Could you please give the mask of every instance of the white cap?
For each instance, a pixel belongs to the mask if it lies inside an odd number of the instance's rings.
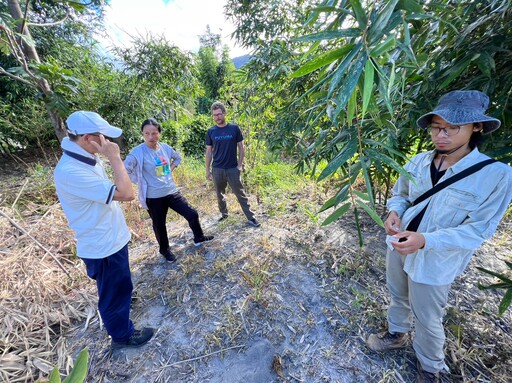
[[[66,121],[69,133],[76,135],[81,135],[95,133],[100,133],[107,137],[116,138],[122,134],[122,130],[120,128],[112,126],[97,113],[88,111],[78,111],[71,114]]]

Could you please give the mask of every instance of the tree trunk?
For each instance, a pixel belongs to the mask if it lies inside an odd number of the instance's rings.
[[[47,111],[55,131],[57,137],[60,141],[67,136],[67,130],[64,121],[57,111],[49,107],[48,101],[48,96],[52,94],[53,92],[50,85],[46,79],[42,78],[38,81],[38,87],[46,97],[44,98]],[[32,38],[29,30],[18,0],[8,0],[8,6],[11,16],[20,23],[18,26],[18,32]],[[24,53],[29,60],[30,61],[35,61],[36,63],[40,63],[40,59],[37,51],[34,46],[30,45],[23,41],[19,41],[23,49]]]

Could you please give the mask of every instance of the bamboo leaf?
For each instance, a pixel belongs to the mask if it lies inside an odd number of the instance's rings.
[[[362,47],[362,43],[358,43],[347,56],[343,60],[335,71],[334,75],[330,84],[329,87],[327,98],[330,98],[332,94],[337,88],[341,80],[345,77],[347,69],[352,62],[353,58],[357,55]]]
[[[319,212],[322,212],[345,201],[348,197],[349,193],[349,186],[348,184],[346,185],[340,189],[336,195],[331,198],[326,202],[324,204],[320,209]]]
[[[395,70],[396,65],[395,62],[392,62],[392,66],[390,72],[389,82],[388,84],[387,91],[386,96],[387,94],[387,99],[390,99],[391,97],[391,92],[395,82],[396,71]]]
[[[509,288],[505,294],[501,302],[500,303],[498,313],[499,316],[503,315],[504,313],[508,308],[511,304],[512,300],[512,288]]]
[[[354,28],[350,28],[348,29],[340,30],[324,31],[311,34],[299,37],[292,39],[293,41],[304,42],[311,42],[344,38],[350,38],[359,37],[362,33],[360,29]]]
[[[373,64],[370,58],[366,63],[364,73],[364,78],[363,101],[363,106],[362,108],[361,119],[364,119],[372,94],[372,91],[374,83],[374,69]]]
[[[473,59],[477,58],[479,54],[474,55],[469,55],[464,58],[449,69],[447,69],[447,76],[445,80],[439,85],[439,89],[441,90],[445,88],[463,72],[469,65]]]
[[[350,0],[350,4],[352,5],[352,9],[354,13],[354,15],[361,29],[366,29],[367,23],[367,18],[364,10],[360,1],[358,0]]]
[[[352,94],[366,63],[367,57],[367,53],[363,52],[356,60],[352,65],[349,72],[348,77],[341,87],[339,94],[336,100],[336,109],[334,113],[334,118],[336,119],[340,112],[343,110]]]
[[[382,36],[384,31],[388,25],[388,23],[392,15],[398,0],[389,0],[384,7],[379,13],[375,21],[372,23],[368,33],[368,38],[370,45],[374,42],[378,41]]]
[[[87,375],[88,361],[88,349],[84,348],[79,354],[77,358],[74,366],[70,374],[64,379],[63,383],[81,383],[85,381]]]
[[[399,164],[393,159],[385,154],[377,151],[373,149],[366,149],[366,153],[371,160],[376,160],[381,162],[387,165],[396,171],[401,175],[410,177],[409,173]]]
[[[512,280],[505,275],[489,270],[485,268],[479,267],[477,266],[476,268],[483,272],[491,275],[497,278],[506,283],[509,283],[512,287]]]
[[[303,76],[331,63],[343,57],[353,48],[354,44],[348,44],[340,48],[336,49],[325,53],[308,62],[293,73],[291,75],[292,78],[295,78]]]
[[[398,3],[397,7],[401,9],[403,9],[411,13],[421,13],[424,11],[423,10],[421,6],[417,1],[413,0],[400,0]]]
[[[376,148],[379,147],[385,148],[387,152],[395,154],[395,155],[404,159],[407,159],[407,156],[403,153],[397,150],[393,147],[389,145],[384,142],[378,141],[371,139],[364,139],[363,141],[365,144]],[[380,155],[382,153],[376,152]]]
[[[356,89],[352,94],[350,98],[348,103],[347,114],[347,123],[351,125],[355,115],[357,104],[357,87]]]
[[[366,185],[367,190],[370,197],[370,202],[373,206],[375,203],[373,197],[373,191],[372,184],[368,169],[367,163],[367,158],[363,155],[360,159],[362,170]]]
[[[343,215],[344,214],[350,209],[351,205],[350,203],[346,203],[336,210],[323,221],[321,225],[325,226],[333,222]]]
[[[352,158],[357,151],[357,139],[353,139],[347,143],[339,153],[327,166],[322,172],[317,179],[320,181],[324,179],[333,173],[350,159]]]
[[[376,58],[378,58],[384,54],[390,51],[396,47],[396,39],[394,35],[390,35],[385,41],[381,43],[376,45],[371,51],[370,49],[370,56]]]
[[[320,6],[315,8],[311,11],[316,12],[337,12],[335,13],[342,12],[346,12],[345,10],[332,6]]]
[[[370,201],[370,198],[367,193],[364,193],[357,190],[353,190],[353,193],[357,195],[360,198],[367,201]]]
[[[510,286],[510,284],[503,282],[499,283],[498,283],[485,286],[481,284],[478,284],[478,288],[481,290],[494,290],[498,289],[509,288]]]
[[[370,216],[379,226],[384,227],[384,224],[382,220],[375,210],[374,210],[369,206],[366,204],[361,200],[356,200],[357,204],[363,208]]]
[[[492,74],[492,73],[495,69],[495,62],[491,55],[487,52],[481,52],[481,53],[477,60],[477,64],[480,70],[487,78],[491,78]]]
[[[61,378],[58,367],[54,367],[50,374],[49,379],[49,383],[61,383]]]

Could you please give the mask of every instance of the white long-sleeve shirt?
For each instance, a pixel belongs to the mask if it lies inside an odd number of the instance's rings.
[[[430,167],[435,155],[434,150],[414,156],[405,167],[413,181],[401,175],[393,189],[393,197],[389,199],[387,206],[389,210],[397,212],[401,219],[401,230],[405,230],[411,220],[428,204],[427,209],[417,231],[425,236],[425,247],[406,256],[404,270],[414,282],[434,285],[444,285],[452,283],[454,279],[464,271],[474,252],[485,240],[491,238],[512,199],[512,167],[500,162],[493,163],[436,193],[430,198],[412,207],[412,202],[422,194],[433,187],[430,172]],[[451,167],[447,169],[445,175],[440,179],[439,183],[474,164],[490,158],[475,149]]]

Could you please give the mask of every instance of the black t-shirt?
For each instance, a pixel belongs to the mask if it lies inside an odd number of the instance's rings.
[[[213,162],[212,166],[215,168],[230,169],[238,166],[237,149],[237,144],[243,140],[243,136],[241,131],[237,124],[228,123],[225,127],[219,127],[216,125],[208,129],[206,137],[206,145],[213,147]]]
[[[416,232],[427,209],[428,205],[428,202],[427,204],[410,222],[406,229],[406,230]],[[437,171],[436,167],[435,166],[434,161],[432,161],[430,169],[432,184],[435,186],[443,175],[446,173],[446,169],[442,171]]]

